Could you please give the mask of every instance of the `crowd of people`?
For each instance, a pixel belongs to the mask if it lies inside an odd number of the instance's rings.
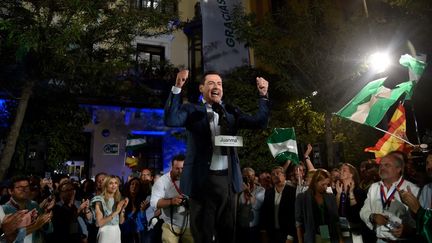
[[[223,89],[221,76],[216,72],[209,72],[203,75],[198,88],[203,96],[198,104],[183,102],[181,92],[188,78],[188,70],[182,70],[178,74],[165,106],[164,121],[166,126],[186,128],[187,140],[187,154],[172,157],[170,172],[156,177],[149,168],[142,169],[138,178],[133,174],[124,182],[118,177],[99,172],[93,180],[89,179],[80,182],[66,176],[55,179],[19,176],[12,178],[2,191],[0,200],[1,242],[99,242],[156,243],[160,242],[205,243],[260,242],[264,243],[377,242],[432,242],[432,183],[427,184],[425,179],[415,173],[413,162],[403,152],[391,152],[381,159],[380,163],[362,162],[358,170],[353,164],[345,163],[328,171],[321,168],[315,168],[310,157],[312,146],[308,145],[303,158],[304,163],[293,163],[289,160],[267,172],[256,174],[252,167],[241,168],[236,148],[242,139],[236,135],[240,129],[262,129],[267,127],[269,112],[268,81],[261,77],[256,78],[258,97],[257,112],[252,115],[246,114],[234,106],[222,102]],[[426,172],[432,178],[432,154],[426,158]]]
[[[315,168],[309,158],[309,148],[304,155],[305,163],[294,164],[289,161],[282,166],[276,166],[270,171],[256,174],[254,168],[246,167],[242,169],[242,191],[235,196],[234,225],[235,236],[231,242],[249,242],[253,243],[268,242],[431,242],[432,183],[420,185],[410,182],[407,168],[410,161],[403,153],[393,152],[384,157],[379,164],[370,161],[362,163],[360,170],[347,162],[329,171],[321,168]],[[179,154],[172,159],[171,171],[157,178],[151,169],[145,168],[138,175],[134,173],[124,182],[118,177],[99,172],[93,180],[87,179],[80,182],[66,176],[61,176],[54,179],[19,176],[11,178],[2,190],[1,198],[0,217],[2,224],[2,242],[129,242],[133,243],[182,242],[195,242],[191,229],[191,206],[188,197],[181,192],[180,183],[185,157]],[[432,153],[425,158],[427,175],[432,179]]]

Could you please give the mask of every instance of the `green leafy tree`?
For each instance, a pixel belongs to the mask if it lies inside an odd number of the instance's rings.
[[[428,11],[431,5],[431,1],[363,1],[369,3],[365,8],[360,2],[344,1],[339,5],[329,0],[322,1],[310,0],[308,1],[284,1],[281,6],[263,19],[257,19],[253,14],[247,15],[238,8],[237,17],[235,23],[238,35],[252,47],[259,63],[267,69],[283,77],[286,81],[278,85],[296,89],[292,92],[299,97],[309,96],[314,90],[318,92],[317,96],[313,97],[313,109],[324,113],[325,142],[327,149],[327,159],[330,164],[333,160],[333,144],[334,140],[355,141],[351,139],[341,139],[339,131],[333,130],[332,112],[336,111],[364,86],[365,82],[372,80],[363,79],[366,73],[365,58],[380,48],[390,49],[397,52],[408,52],[405,44],[407,40],[411,40],[418,49],[426,50],[430,47],[425,44],[430,35],[430,15]],[[405,29],[416,26],[416,31],[409,32]],[[346,136],[353,136],[353,133],[346,133]],[[394,36],[400,38],[395,41]]]
[[[137,8],[131,5],[131,1],[125,0],[97,0],[93,1],[75,0],[61,0],[57,1],[43,0],[38,1],[26,0],[21,1],[9,0],[2,0],[0,4],[0,27],[1,35],[0,50],[1,56],[0,61],[2,77],[2,83],[15,87],[20,86],[20,99],[0,162],[0,179],[3,177],[10,164],[30,97],[38,86],[51,86],[75,95],[99,95],[114,90],[118,81],[118,74],[132,67],[133,63],[131,56],[134,52],[133,41],[137,36],[151,37],[171,31],[168,22],[176,17],[175,7],[176,1],[172,0],[163,0],[156,6],[149,8]]]
[[[250,166],[259,171],[264,171],[269,170],[276,165],[266,143],[267,139],[272,132],[272,128],[281,127],[294,127],[295,129],[298,141],[304,143],[313,143],[318,142],[324,131],[323,126],[323,114],[312,110],[312,104],[310,100],[306,98],[302,99],[294,99],[291,95],[292,89],[279,89],[286,80],[283,77],[272,74],[262,70],[245,67],[231,72],[228,76],[224,78],[224,99],[226,103],[237,105],[243,111],[249,113],[254,113],[257,108],[257,100],[256,77],[261,76],[268,80],[270,84],[269,92],[271,101],[271,115],[268,129],[262,130],[242,130],[239,135],[244,136],[245,146],[238,150],[242,166]]]
[[[66,93],[61,93],[43,90],[35,93],[29,104],[17,143],[16,150],[14,157],[14,169],[19,171],[32,172],[30,166],[26,166],[29,156],[28,145],[36,141],[45,144],[47,148],[44,158],[45,168],[49,171],[57,168],[73,155],[83,153],[88,148],[83,133],[83,128],[90,120],[89,114],[83,109],[79,105],[74,97]]]

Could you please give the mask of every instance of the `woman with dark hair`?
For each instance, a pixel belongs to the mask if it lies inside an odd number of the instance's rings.
[[[341,217],[342,228],[345,233],[343,235],[346,237],[345,242],[351,242],[355,238],[360,238],[362,233],[363,232],[367,232],[366,226],[360,218],[359,213],[362,207],[367,196],[366,192],[359,187],[359,183],[360,179],[356,168],[352,165],[348,163],[345,163],[340,166],[340,181],[337,182],[336,187],[336,193],[337,191],[336,199],[338,207],[339,216]],[[365,238],[367,237],[365,233]]]
[[[298,240],[299,243],[308,242],[306,243],[325,242],[343,242],[340,231],[339,219],[337,211],[337,206],[335,196],[326,192],[328,186],[330,185],[331,179],[330,173],[323,169],[317,169],[312,178],[311,182],[307,191],[298,195],[296,199],[296,207],[295,209]]]
[[[135,177],[130,180],[125,186],[124,195],[129,198],[130,202],[125,209],[125,222],[120,226],[121,230],[121,236],[122,242],[138,243],[142,242],[141,237],[142,232],[146,230],[147,225],[147,221],[145,211],[149,204],[148,199],[147,201],[143,198],[144,194],[142,191],[142,187],[140,179]]]

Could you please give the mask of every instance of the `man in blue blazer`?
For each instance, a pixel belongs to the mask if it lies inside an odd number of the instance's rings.
[[[223,89],[221,76],[216,72],[208,72],[204,74],[199,86],[203,98],[198,104],[182,103],[181,90],[188,77],[188,70],[182,70],[177,74],[176,83],[173,87],[165,106],[164,120],[166,125],[172,127],[185,127],[187,131],[187,153],[180,185],[181,192],[189,198],[192,231],[195,243],[224,242],[233,242],[234,238],[235,194],[241,191],[242,177],[237,153],[234,147],[215,146],[215,136],[222,135],[235,136],[238,130],[243,128],[252,129],[262,129],[267,127],[269,113],[268,82],[260,76],[256,78],[259,95],[259,111],[253,115],[246,114],[231,106],[222,104]]]

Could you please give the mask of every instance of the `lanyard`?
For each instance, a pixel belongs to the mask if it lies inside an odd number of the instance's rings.
[[[171,175],[171,174],[170,172],[170,177],[173,184],[175,188],[179,195],[183,195],[183,194],[180,189],[175,182]]]
[[[382,205],[384,210],[388,209],[390,206],[392,200],[393,200],[395,193],[400,187],[403,183],[404,181],[403,177],[400,182],[398,184],[389,195],[388,198],[386,195],[383,184],[380,185],[380,192]]]

